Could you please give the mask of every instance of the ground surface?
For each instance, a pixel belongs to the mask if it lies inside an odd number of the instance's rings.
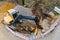
[[[9,31],[5,28],[5,26],[0,26],[0,40],[23,40],[23,39],[17,37],[11,33],[10,31]],[[59,30],[60,30],[60,25],[55,28],[55,30],[52,33],[49,33],[48,35],[42,38],[40,38],[36,40],[60,40],[60,31]],[[27,10],[27,13],[28,13],[28,10]],[[24,13],[26,13],[26,11]],[[21,10],[22,11],[22,10]],[[23,12],[22,12],[23,13]]]
[[[24,40],[20,38],[15,36],[16,35],[14,35],[9,31],[4,27],[6,26],[0,26],[0,40]],[[60,24],[59,27],[58,25],[52,33],[50,33],[44,37],[42,38],[36,39],[39,40],[60,40],[60,30],[59,32],[60,28]]]

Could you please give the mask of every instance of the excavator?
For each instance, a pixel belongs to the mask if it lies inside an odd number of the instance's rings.
[[[43,30],[43,26],[42,28],[40,24],[42,23],[42,17],[40,20],[39,18],[35,16],[36,17],[22,15],[20,14],[19,16],[18,13],[15,9],[11,9],[6,12],[7,13],[4,18],[4,22],[8,25],[10,26],[11,25],[16,26],[16,24],[20,23],[21,24],[22,23],[22,19],[25,19],[34,21],[36,25],[34,32],[35,36],[37,34],[39,29]]]
[[[24,19],[31,20],[35,22],[37,26],[36,28],[35,26],[35,30],[34,34],[37,34],[40,27],[40,29],[44,29],[40,26],[39,25],[39,21],[38,17],[34,17],[22,15],[20,14],[19,16],[18,13],[16,10],[12,9],[11,9],[7,11],[5,17],[4,16],[4,21],[7,25],[11,26],[9,25],[14,25],[14,26],[19,23],[22,23],[22,21],[20,20]]]

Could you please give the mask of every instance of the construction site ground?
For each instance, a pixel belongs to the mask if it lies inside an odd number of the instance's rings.
[[[18,37],[14,35],[9,31],[4,27],[6,26],[0,26],[0,40],[25,40],[23,39]],[[59,32],[60,28],[60,25],[58,26],[53,30],[55,31],[53,31],[45,36],[45,37],[37,39],[38,40],[60,40],[60,30]]]
[[[8,31],[4,25],[1,25],[0,28],[0,40],[25,40],[23,39],[18,37],[14,35],[9,31]],[[59,32],[60,28],[60,25],[56,27],[52,32],[48,34],[44,37],[37,39],[38,40],[60,40],[60,30]],[[4,2],[3,1],[3,3],[4,3]],[[1,15],[0,14],[0,16],[1,16]]]

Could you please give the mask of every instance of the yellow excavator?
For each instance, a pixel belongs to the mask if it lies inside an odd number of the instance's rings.
[[[41,25],[43,21],[42,20],[42,16],[41,19],[38,19],[38,17],[34,17],[22,15],[20,14],[19,16],[18,13],[16,10],[12,9],[11,9],[7,11],[5,17],[4,18],[4,22],[8,25],[17,25],[15,24],[22,22],[19,20],[25,19],[34,21],[37,26],[35,28],[34,34],[36,35],[37,34],[39,29],[43,29],[41,26]],[[54,20],[50,21],[53,22],[53,21]]]
[[[36,25],[39,26],[38,21],[39,21],[37,17],[34,18],[34,17],[21,15],[17,15],[18,13],[16,10],[12,9],[11,9],[7,11],[5,17],[4,18],[4,22],[8,25],[14,25],[15,23],[15,25],[20,22],[21,18],[22,19],[32,20],[35,21]],[[38,32],[39,28],[37,27],[35,27],[34,35],[35,33],[35,36]],[[41,27],[41,29],[42,29],[42,28]]]

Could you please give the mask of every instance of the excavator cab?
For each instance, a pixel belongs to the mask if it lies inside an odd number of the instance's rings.
[[[4,18],[4,22],[7,24],[9,24],[17,17],[17,13],[16,10],[12,9],[9,10],[5,13],[7,13]]]

